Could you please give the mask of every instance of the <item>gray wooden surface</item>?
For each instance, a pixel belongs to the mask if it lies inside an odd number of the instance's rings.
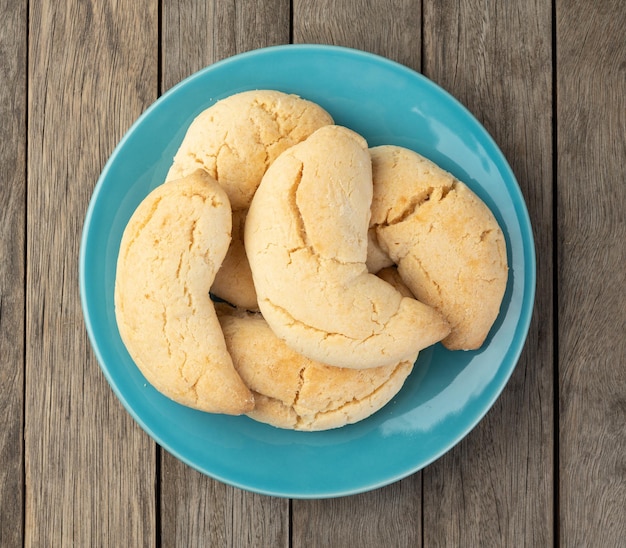
[[[626,9],[620,0],[411,1],[323,0],[165,1],[0,0],[0,198],[0,546],[339,546],[625,546],[626,532],[626,161]],[[509,384],[485,419],[454,449],[424,470],[390,486],[369,493],[330,500],[289,500],[248,493],[200,475],[161,450],[130,418],[109,388],[89,347],[79,302],[77,264],[82,221],[97,177],[119,139],[143,110],[180,79],[219,59],[254,48],[291,42],[340,44],[384,55],[423,73],[456,96],[479,118],[504,152],[521,184],[534,228],[538,265],[535,310],[525,350]]]

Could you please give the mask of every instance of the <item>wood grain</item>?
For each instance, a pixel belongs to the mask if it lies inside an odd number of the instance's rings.
[[[162,10],[162,89],[165,91],[192,73],[221,59],[250,50],[289,42],[290,9],[288,0],[246,0],[234,2],[222,2],[215,0],[204,2],[196,0],[164,0]]]
[[[319,548],[354,546],[372,547],[387,546],[412,548],[421,545],[422,534],[421,523],[421,474],[417,473],[402,480],[374,491],[352,496],[323,500],[293,500],[292,535],[292,548]]]
[[[424,545],[466,546],[550,546],[553,542],[553,403],[554,347],[553,342],[552,139],[551,5],[543,0],[485,4],[476,0],[435,2],[424,2],[424,73],[453,94],[474,113],[499,144],[518,179],[528,206],[536,240],[537,264],[537,289],[534,314],[524,352],[507,387],[487,416],[467,438],[443,458],[424,470]]]
[[[161,461],[161,538],[164,546],[289,546],[289,501],[249,493],[223,484],[196,472],[162,450]],[[186,76],[220,59],[256,48],[289,42],[289,1],[277,0],[230,2],[164,1],[162,12],[162,89],[166,90]]]
[[[24,374],[25,234],[26,109],[26,85],[27,3],[0,0],[0,144],[0,173],[4,174],[0,188],[0,203],[3,209],[0,221],[0,464],[0,546],[18,546],[23,538],[23,437]]]
[[[82,224],[90,195],[104,162],[123,133],[157,95],[157,3],[149,0],[120,6],[117,2],[30,2],[29,49],[27,253],[25,448],[26,485],[25,544],[31,546],[147,546],[155,543],[154,445],[121,407],[104,379],[90,349],[81,316],[77,275],[78,253]]]
[[[329,44],[360,49],[389,58],[417,70],[420,68],[421,43],[421,2],[414,0],[391,0],[384,2],[373,2],[366,0],[320,0],[313,2],[306,0],[293,0],[293,43],[312,43]]]
[[[289,543],[289,522],[288,501],[245,492],[206,477],[168,455],[167,460],[164,454],[162,473],[162,521],[161,542],[163,546],[182,546],[191,548],[197,546],[233,546],[237,547],[264,546],[287,547]]]
[[[0,200],[0,509],[0,546],[495,546],[621,546],[626,535],[626,341],[626,269],[626,199],[622,191],[626,177],[626,12],[621,1],[541,0],[502,2],[471,0],[391,0],[385,3],[362,0],[255,0],[24,1],[0,0]],[[79,238],[88,201],[103,164],[126,129],[158,95],[191,73],[229,54],[288,41],[330,43],[372,51],[420,70],[457,96],[486,126],[506,155],[522,187],[534,228],[538,263],[536,307],[523,356],[505,391],[479,426],[456,448],[421,472],[375,492],[331,500],[286,500],[247,493],[203,476],[157,448],[124,410],[105,381],[87,341],[79,303],[77,272]]]
[[[560,543],[564,546],[622,546],[626,537],[626,365],[626,267],[626,198],[623,191],[626,178],[626,15],[622,1],[603,1],[590,6],[584,2],[556,1],[557,70],[558,236],[560,446]]]
[[[294,500],[292,504],[292,541],[294,547],[327,546],[419,546],[421,542],[421,472],[400,482],[365,494],[328,500]],[[295,43],[324,43],[361,49],[396,60],[416,70],[420,69],[421,49],[420,21],[421,11],[419,2],[396,0],[390,3],[370,2],[365,0],[308,2],[301,0],[294,0],[293,35]]]

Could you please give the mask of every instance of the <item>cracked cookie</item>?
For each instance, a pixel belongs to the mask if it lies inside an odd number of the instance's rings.
[[[447,322],[431,307],[411,298],[403,297],[394,287],[367,271],[366,264],[372,190],[371,162],[365,139],[348,129],[338,126],[324,126],[301,143],[293,146],[278,157],[267,171],[251,203],[245,227],[245,245],[258,297],[260,310],[273,331],[294,350],[312,359],[329,365],[359,369],[399,363],[449,334]]]
[[[216,310],[223,330],[226,343],[236,369],[248,387],[253,391],[256,404],[254,410],[247,413],[253,419],[281,428],[310,431],[326,430],[361,421],[382,408],[397,394],[412,370],[417,354],[398,364],[361,370],[332,367],[309,359],[293,351],[282,341],[276,337],[261,314],[242,311],[226,305],[217,305]]]
[[[242,414],[254,408],[253,396],[235,370],[209,295],[210,286],[230,243],[231,211],[227,195],[206,171],[198,170],[185,178],[164,183],[149,194],[136,209],[126,227],[121,240],[115,280],[115,314],[120,334],[129,353],[150,384],[169,398],[187,406],[215,413]]]
[[[381,255],[386,255],[397,265],[400,276],[417,299],[439,310],[451,326],[451,333],[441,341],[448,349],[477,349],[482,345],[499,312],[506,286],[508,271],[505,240],[501,229],[489,208],[464,184],[429,160],[410,150],[400,147],[388,145],[371,148],[374,189],[371,209],[369,267],[373,271],[382,264]]]
[[[238,93],[218,101],[195,118],[188,129],[165,180],[180,178],[201,167],[215,178],[228,195],[233,212],[238,213],[238,217],[233,223],[236,228],[245,222],[245,213],[264,173],[278,155],[291,146],[303,140],[320,127],[333,123],[331,116],[318,105],[297,96],[273,90],[255,90]],[[222,267],[216,277],[212,290],[214,294],[238,306],[250,309],[257,309],[256,295],[242,241],[234,234],[233,242]]]

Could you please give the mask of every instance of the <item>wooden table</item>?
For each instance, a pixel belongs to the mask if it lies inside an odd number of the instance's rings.
[[[626,525],[626,8],[621,0],[514,0],[510,2],[375,0],[105,1],[0,1],[0,151],[2,215],[0,249],[0,546],[349,546],[626,546]],[[328,500],[289,500],[248,493],[200,475],[163,451],[137,426],[112,393],[91,351],[82,319],[77,280],[77,261],[81,229],[88,201],[104,162],[134,119],[162,93],[192,72],[225,57],[254,48],[292,42],[340,44],[378,53],[416,69],[452,93],[478,117],[505,153],[521,185],[533,222],[538,260],[536,306],[525,350],[509,384],[489,414],[458,446],[424,470],[387,487],[363,495]]]

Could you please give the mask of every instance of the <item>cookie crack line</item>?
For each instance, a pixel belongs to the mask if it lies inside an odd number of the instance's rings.
[[[396,225],[402,223],[417,213],[421,206],[430,201],[438,194],[436,191],[441,190],[441,194],[438,198],[437,202],[439,203],[446,199],[447,196],[456,189],[456,181],[453,181],[452,183],[438,187],[431,186],[423,191],[416,194],[410,199],[406,207],[398,214],[394,217],[390,218],[394,205],[390,205],[387,209],[384,217],[386,221],[378,223],[374,223],[370,228],[378,228]]]
[[[306,369],[306,365],[300,368],[298,375],[298,386],[296,387],[295,394],[293,401],[291,405],[293,406],[297,405],[300,397],[300,394],[305,382],[304,374]]]
[[[336,257],[323,257],[313,251],[310,246],[305,245],[286,249],[287,254],[289,255],[291,261],[291,256],[304,251],[309,251],[318,261],[318,263],[330,263],[342,266],[362,265],[362,262],[350,261],[343,261]],[[269,243],[268,246],[276,246],[276,244]]]
[[[255,130],[256,144],[262,148],[264,156],[263,159],[263,163],[266,171],[271,162],[268,148],[278,143],[282,140],[280,135],[272,141],[268,142],[264,141],[261,134],[264,128],[259,124],[259,120],[255,117],[251,117],[250,121]],[[276,117],[274,114],[273,120],[280,129],[280,125],[276,121]],[[270,114],[272,114],[271,112],[264,109],[261,109]],[[237,155],[238,159],[243,160],[239,155]]]
[[[290,208],[294,213],[297,230],[299,237],[302,242],[301,249],[308,249],[312,254],[317,255],[309,242],[304,220],[300,209],[297,204],[297,192],[303,177],[304,166],[303,162],[299,162],[298,172],[295,175],[294,181],[290,188],[288,197]]]
[[[321,418],[327,415],[341,413],[349,420],[349,412],[351,408],[357,407],[362,405],[373,399],[377,394],[385,389],[387,385],[398,372],[407,362],[401,362],[395,366],[393,370],[385,380],[369,392],[359,398],[354,397],[340,405],[336,407],[324,409],[317,411],[311,416],[305,415],[298,412],[295,408],[295,403],[290,407],[296,416],[296,427],[306,426],[310,426],[314,424]],[[269,398],[284,404],[281,400],[268,396],[264,396]]]
[[[374,332],[366,337],[362,338],[354,338],[342,333],[325,331],[305,323],[296,318],[286,309],[273,303],[268,299],[263,299],[264,302],[270,307],[289,318],[291,326],[296,325],[308,330],[319,333],[324,341],[332,337],[341,338],[347,341],[357,343],[354,348],[366,343],[374,337],[381,335],[379,332]],[[388,322],[392,321],[397,315],[397,311],[396,314],[391,315],[387,321],[383,323],[376,322],[376,325],[381,326],[381,331],[383,331]]]
[[[168,357],[172,358],[172,345],[167,333],[167,325],[168,323],[166,306],[162,305],[162,312],[161,316],[162,324],[162,331],[164,340],[166,344],[167,351]]]
[[[286,250],[290,257],[295,253],[301,251],[308,251],[319,263],[325,259],[341,265],[354,264],[343,262],[334,257],[330,258],[321,257],[314,247],[310,242],[301,210],[297,203],[297,193],[303,177],[304,169],[304,163],[299,161],[299,168],[295,176],[294,181],[289,190],[289,203],[291,211],[293,211],[298,234],[301,241],[302,245],[292,248]]]
[[[423,264],[421,258],[413,254],[412,257],[428,282],[434,287],[438,295],[440,302],[443,300],[443,291],[440,284],[436,280],[432,278],[430,274]],[[401,261],[408,255],[406,255],[402,257],[401,256],[400,261]]]
[[[293,211],[299,237],[302,242],[302,245],[286,249],[287,252],[290,257],[294,254],[301,251],[308,251],[320,263],[324,261],[335,264],[346,266],[361,264],[360,262],[352,261],[343,261],[336,257],[325,257],[321,256],[310,242],[301,210],[297,204],[297,192],[303,177],[304,167],[303,162],[299,162],[299,168],[289,192],[289,202],[291,211]]]
[[[184,371],[187,364],[188,359],[187,354],[182,348],[179,348],[179,353],[183,355],[180,364],[179,362],[178,371],[179,375],[187,384],[187,396],[190,396],[194,403],[197,403],[199,398],[197,391],[197,386],[199,382],[203,375],[198,375],[193,381],[187,378]]]
[[[271,146],[287,138],[290,138],[292,133],[297,129],[300,122],[303,117],[315,108],[305,103],[302,109],[296,112],[291,112],[286,116],[281,114],[279,106],[280,98],[274,102],[270,102],[266,100],[262,100],[255,98],[251,105],[257,107],[271,117],[272,121],[276,124],[279,137],[267,145]],[[284,127],[286,122],[290,122],[288,121],[293,120],[291,129]]]
[[[189,238],[188,251],[191,251],[193,247],[195,244],[195,232],[197,224],[197,220],[193,220],[190,227],[189,232]]]
[[[151,221],[156,213],[159,205],[162,199],[158,197],[152,205],[151,209],[147,214],[145,219],[134,228],[134,236],[129,242],[126,248],[123,258],[125,262],[128,258],[128,256],[144,229]]]

